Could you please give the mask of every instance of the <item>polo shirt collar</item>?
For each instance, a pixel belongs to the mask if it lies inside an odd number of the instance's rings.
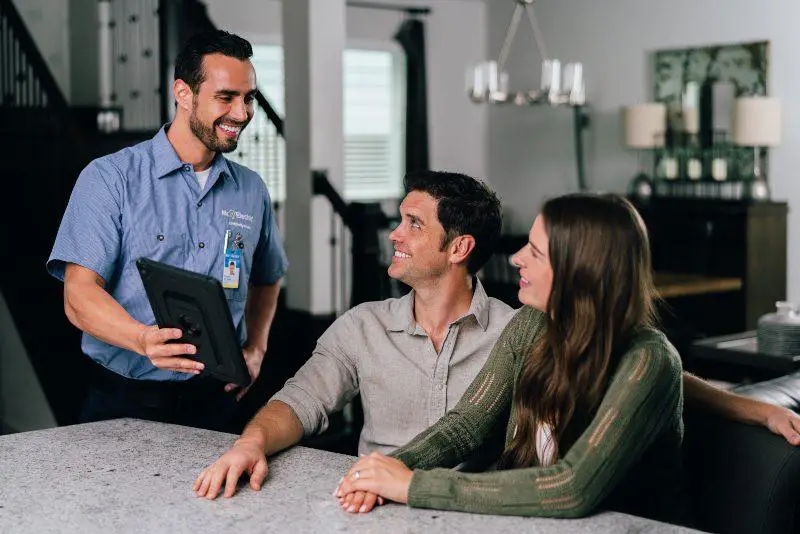
[[[399,310],[390,320],[386,330],[395,332],[404,331],[411,336],[416,333],[425,334],[418,326],[414,316],[413,308],[415,292],[413,289],[408,293],[399,299]],[[470,307],[466,314],[455,321],[454,324],[462,322],[471,316],[475,318],[476,322],[485,332],[489,325],[489,299],[481,282],[477,277],[473,277],[473,294]]]
[[[175,171],[187,164],[181,161],[167,136],[167,130],[170,124],[168,123],[161,127],[151,141],[155,173],[155,178],[163,178],[168,176]],[[232,181],[238,191],[240,185],[227,160],[221,153],[217,153],[212,161],[211,172],[209,176],[209,182],[213,184],[219,175]]]

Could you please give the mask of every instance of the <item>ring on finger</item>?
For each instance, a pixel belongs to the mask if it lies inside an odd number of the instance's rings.
[[[358,481],[360,478],[360,471],[356,470],[353,476],[356,481]]]

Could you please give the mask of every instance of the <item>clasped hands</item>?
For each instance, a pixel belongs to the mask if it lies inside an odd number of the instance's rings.
[[[340,505],[345,511],[353,513],[365,513],[371,511],[376,504],[382,505],[385,499],[405,504],[408,500],[408,494],[413,472],[399,460],[379,453],[375,452],[360,458],[339,482],[333,496],[339,499]]]

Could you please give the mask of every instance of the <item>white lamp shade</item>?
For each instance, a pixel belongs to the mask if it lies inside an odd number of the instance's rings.
[[[743,97],[736,100],[734,115],[734,126],[733,135],[734,143],[741,146],[749,146],[758,147],[775,146],[781,143],[781,105],[779,99],[768,97]]]
[[[666,106],[662,103],[647,103],[625,108],[624,118],[625,128],[625,143],[629,148],[648,149],[663,146],[666,126]]]

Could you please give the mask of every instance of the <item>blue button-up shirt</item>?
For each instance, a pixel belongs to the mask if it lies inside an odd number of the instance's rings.
[[[217,154],[205,187],[202,191],[191,164],[181,161],[169,141],[164,127],[150,140],[93,161],[81,173],[73,190],[47,264],[48,272],[63,281],[66,263],[74,263],[95,271],[106,281],[106,290],[134,319],[149,325],[156,322],[135,264],[136,259],[144,257],[221,279],[223,274],[225,234],[240,235],[243,245],[239,288],[224,290],[242,344],[245,340],[244,312],[249,283],[260,285],[275,283],[284,275],[287,262],[266,186],[256,173]],[[84,333],[82,340],[82,350],[98,363],[126,377],[153,380],[185,380],[193,375],[157,369],[146,357],[106,343]]]

